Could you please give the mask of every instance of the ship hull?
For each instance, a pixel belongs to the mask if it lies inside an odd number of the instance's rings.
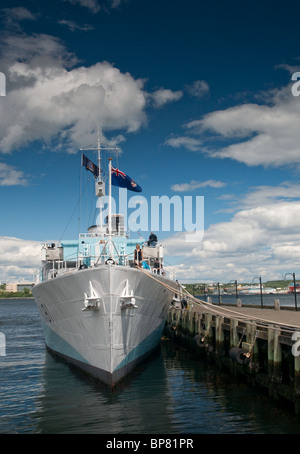
[[[126,376],[154,350],[159,344],[170,304],[177,287],[175,282],[135,268],[109,264],[83,270],[74,271],[36,285],[32,290],[42,321],[47,348],[56,354],[108,385],[113,386]]]

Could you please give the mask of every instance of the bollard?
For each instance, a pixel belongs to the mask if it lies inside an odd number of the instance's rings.
[[[242,300],[241,299],[237,299],[237,307],[242,307]]]
[[[275,299],[274,302],[274,310],[280,310],[280,301],[279,299]]]

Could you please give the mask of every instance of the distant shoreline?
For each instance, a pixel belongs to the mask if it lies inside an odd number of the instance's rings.
[[[34,299],[34,297],[32,296],[9,296],[5,295],[5,296],[0,294],[0,300],[3,299]]]

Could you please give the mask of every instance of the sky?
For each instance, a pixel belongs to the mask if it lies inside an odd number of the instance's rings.
[[[113,164],[128,174],[143,188],[140,205],[132,205],[131,214],[145,203],[150,211],[153,197],[181,198],[183,208],[188,197],[192,202],[192,215],[196,220],[196,197],[204,199],[203,234],[191,241],[184,230],[176,230],[173,215],[168,229],[158,228],[155,232],[165,248],[165,263],[174,266],[180,282],[252,282],[258,276],[264,281],[300,275],[300,91],[297,74],[300,70],[299,24],[300,4],[293,0],[287,3],[255,0],[251,2],[212,0],[81,0],[26,1],[0,0],[0,71],[5,77],[5,94],[0,90],[0,282],[30,281],[40,265],[40,249],[43,242],[73,239],[95,221],[95,210],[92,206],[93,176],[81,168],[81,148],[96,143],[99,127],[103,143],[119,148],[119,154],[113,153]],[[147,227],[140,233],[147,238],[152,226],[150,218]],[[96,154],[90,150],[86,155],[96,163]],[[80,188],[92,187],[79,199]],[[107,166],[108,152],[103,152],[103,165]]]

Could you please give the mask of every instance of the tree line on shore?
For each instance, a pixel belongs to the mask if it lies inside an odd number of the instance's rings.
[[[201,293],[205,292],[206,293],[212,293],[218,290],[218,283],[209,283],[211,284],[203,283],[189,283],[187,284],[183,284],[188,292],[192,293],[197,291]],[[271,281],[267,281],[262,284],[262,288],[276,288],[287,289],[294,282],[291,280],[275,280]],[[220,288],[224,290],[227,289],[235,290],[235,280],[227,283],[219,283]],[[255,287],[259,286],[259,281],[248,283],[243,282],[242,284],[237,282],[238,288],[242,287],[255,286]]]
[[[10,292],[6,291],[6,284],[1,284],[0,287],[0,298],[13,298],[20,297],[22,298],[33,297],[32,293],[31,292],[28,288],[25,287],[22,291],[12,292]]]

